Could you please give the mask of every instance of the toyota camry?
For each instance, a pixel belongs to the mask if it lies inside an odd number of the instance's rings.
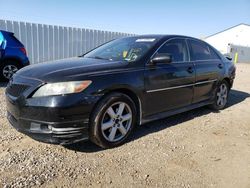
[[[87,53],[78,57],[33,65],[20,69],[11,79],[6,89],[7,114],[10,124],[19,131],[39,141],[60,144],[69,144],[88,139],[104,148],[116,147],[124,143],[135,127],[142,124],[206,105],[216,110],[224,109],[228,100],[228,95],[235,77],[235,65],[213,47],[203,41],[191,37],[175,35],[143,35],[123,38],[111,41],[98,47]]]

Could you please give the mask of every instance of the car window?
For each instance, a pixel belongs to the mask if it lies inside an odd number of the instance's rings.
[[[215,51],[215,50],[210,47],[209,48],[212,60],[213,59],[220,59],[220,58]]]
[[[200,60],[204,60],[219,59],[219,58],[215,52],[206,44],[205,43],[194,40],[190,40],[191,54],[191,60],[194,61]]]
[[[158,54],[165,53],[170,54],[172,57],[172,62],[179,62],[188,61],[187,48],[185,40],[181,39],[172,39],[164,44],[157,52]]]

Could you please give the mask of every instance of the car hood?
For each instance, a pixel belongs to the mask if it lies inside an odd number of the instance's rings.
[[[121,61],[113,61],[97,59],[77,57],[78,58],[73,58],[60,60],[49,62],[32,65],[26,67],[20,70],[16,74],[16,76],[20,76],[28,78],[38,79],[47,82],[65,81],[70,80],[74,80],[78,78],[80,79],[84,76],[102,73],[110,72],[116,70],[120,70],[127,66],[129,62]]]

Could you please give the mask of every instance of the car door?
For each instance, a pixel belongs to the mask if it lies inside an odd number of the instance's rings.
[[[145,115],[149,115],[160,112],[167,111],[172,109],[176,109],[191,104],[193,95],[193,86],[195,79],[194,66],[192,62],[189,62],[189,56],[187,48],[187,44],[185,39],[177,38],[168,40],[157,50],[153,56],[159,53],[166,53],[172,56],[172,63],[147,64],[145,68],[145,84],[146,94]]]
[[[194,89],[194,94],[193,103],[204,101],[209,99],[213,96],[213,92],[216,88],[216,84],[219,79],[221,74],[223,74],[223,68],[224,64],[220,58],[216,53],[209,45],[202,41],[191,39],[188,40],[188,41],[190,49],[190,56],[191,60],[194,64],[195,67],[196,77]]]

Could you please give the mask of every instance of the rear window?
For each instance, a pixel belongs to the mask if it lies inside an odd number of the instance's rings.
[[[20,43],[20,41],[16,38],[14,34],[10,33],[9,34],[9,35],[15,42]]]
[[[7,46],[11,47],[23,47],[23,44],[15,37],[13,33],[9,32],[2,32],[2,34],[4,38],[5,46],[9,45]]]

